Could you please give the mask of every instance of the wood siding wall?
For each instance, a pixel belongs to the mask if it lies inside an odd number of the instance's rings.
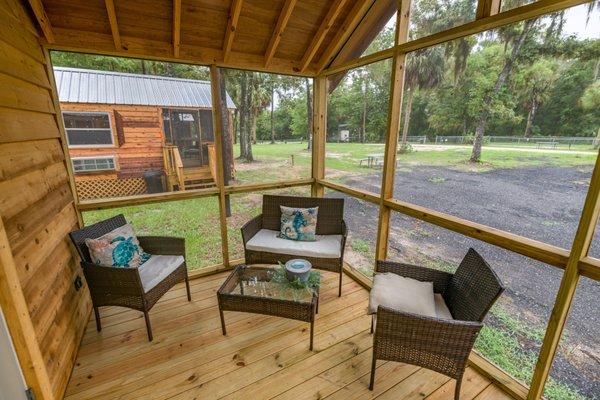
[[[71,157],[105,156],[110,155],[116,156],[117,172],[108,174],[96,174],[76,175],[76,180],[93,179],[137,178],[142,176],[144,172],[152,170],[160,170],[164,169],[162,148],[165,142],[162,124],[161,108],[157,107],[95,104],[60,103],[62,111],[80,111],[106,112],[110,115],[114,143],[113,147],[93,148],[69,148]]]
[[[89,315],[91,304],[86,286],[76,292],[73,282],[82,273],[68,241],[67,233],[79,226],[61,139],[61,134],[53,100],[52,78],[47,67],[48,58],[38,42],[38,34],[23,6],[16,0],[0,0],[0,213],[8,241],[0,244],[4,249],[9,248],[14,260],[1,265],[5,276],[9,267],[15,270],[19,280],[10,290],[24,296],[28,311],[18,318],[30,318],[45,367],[40,374],[51,384],[36,394],[38,398],[61,398],[70,375],[83,331]],[[4,288],[3,299],[11,298]],[[22,352],[19,356],[22,366],[24,358]],[[10,330],[18,329],[14,323]],[[26,378],[31,373],[25,371]]]

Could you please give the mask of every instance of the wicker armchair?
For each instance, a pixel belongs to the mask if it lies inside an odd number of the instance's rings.
[[[101,332],[101,325],[99,307],[104,306],[120,306],[142,311],[144,314],[149,342],[153,340],[152,331],[148,313],[157,301],[171,288],[179,282],[185,281],[188,301],[191,301],[191,297],[187,269],[185,261],[178,266],[168,275],[146,293],[144,289],[138,268],[121,268],[100,266],[92,263],[88,248],[85,242],[85,238],[97,238],[127,223],[123,215],[118,215],[111,218],[72,232],[69,235],[81,259],[81,264],[89,288],[95,315],[97,330]],[[151,236],[137,236],[141,246],[148,253],[156,255],[178,255],[185,256],[185,243],[184,238]]]
[[[244,246],[246,264],[274,264],[300,257],[309,261],[315,268],[339,273],[339,297],[341,295],[343,258],[347,232],[346,224],[343,219],[344,199],[338,198],[325,198],[265,195],[263,195],[262,213],[245,224],[241,229]],[[300,208],[319,207],[316,231],[317,235],[341,235],[339,258],[312,257],[298,253],[294,254],[286,254],[248,249],[248,242],[260,231],[264,229],[276,231],[280,231],[281,217],[280,206],[296,207]]]
[[[372,391],[374,383],[376,359],[401,362],[416,365],[436,371],[457,380],[454,399],[459,400],[460,387],[468,359],[478,333],[483,326],[482,321],[490,308],[504,289],[498,277],[483,258],[473,248],[469,250],[454,274],[418,266],[382,261],[377,261],[376,272],[389,272],[421,281],[433,282],[434,292],[441,294],[454,319],[433,318],[394,310],[380,305],[377,309],[370,385]]]

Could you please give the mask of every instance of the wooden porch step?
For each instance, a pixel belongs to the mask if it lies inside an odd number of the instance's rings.
[[[185,188],[186,190],[195,189],[200,189],[205,188],[212,187],[216,184],[212,181],[208,182],[192,183],[187,183],[185,184]]]
[[[184,168],[183,175],[185,181],[212,180],[212,177],[209,166],[202,166],[204,167],[188,168]]]

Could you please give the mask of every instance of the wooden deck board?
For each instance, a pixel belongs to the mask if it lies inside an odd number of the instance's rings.
[[[308,351],[308,323],[254,314],[225,312],[228,336],[221,335],[215,293],[228,272],[192,281],[192,303],[187,302],[182,284],[171,290],[150,312],[155,338],[152,343],[147,342],[142,314],[135,311],[112,307],[101,310],[104,331],[97,333],[93,319],[89,322],[65,398],[69,400],[84,399],[278,399],[397,399],[426,398],[430,400],[452,399],[455,383],[444,376],[415,366],[378,361],[375,391],[368,391],[372,338],[369,332],[369,317],[365,314],[369,293],[349,278],[344,278],[343,297],[337,297],[337,275],[325,272],[322,287],[320,308],[315,325],[315,351]],[[461,392],[463,400],[481,399],[490,400],[511,398],[470,367],[466,373]]]

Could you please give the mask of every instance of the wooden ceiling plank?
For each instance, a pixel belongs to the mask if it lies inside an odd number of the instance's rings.
[[[350,12],[343,25],[326,49],[317,64],[316,72],[320,73],[325,67],[331,63],[337,54],[352,34],[372,6],[375,0],[361,0],[356,2],[356,3]]]
[[[479,0],[478,2],[476,14],[476,19],[479,19],[491,16],[499,13],[501,5],[501,0]]]
[[[45,38],[48,43],[54,43],[55,39],[54,38],[53,30],[48,16],[45,11],[44,7],[41,0],[29,0],[29,3],[34,14]]]
[[[301,72],[305,71],[311,62],[320,45],[331,28],[335,20],[339,15],[347,1],[348,0],[335,0],[321,24],[311,43],[308,47],[300,63],[300,70]]]
[[[173,3],[173,53],[175,58],[178,58],[180,54],[181,34],[181,0],[174,0]]]
[[[233,0],[231,6],[229,13],[227,26],[224,39],[223,46],[223,60],[226,61],[228,60],[231,50],[241,10],[243,2],[243,0]]]
[[[283,33],[286,27],[291,15],[294,8],[298,0],[286,0],[286,1],[279,15],[278,20],[268,45],[265,55],[265,67],[268,67],[272,60],[275,54]]]
[[[117,49],[122,49],[121,39],[119,31],[114,2],[113,0],[105,0],[105,3],[112,35],[116,50]]]

